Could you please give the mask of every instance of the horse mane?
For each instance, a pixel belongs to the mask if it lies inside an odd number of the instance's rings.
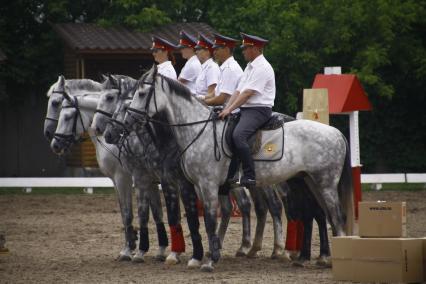
[[[190,101],[192,100],[192,95],[189,89],[183,84],[178,81],[163,75],[159,74],[158,75],[162,80],[162,88],[164,92],[164,86],[163,82],[166,81],[170,90],[177,95],[181,97]]]
[[[66,80],[65,83],[65,88],[69,90],[82,89],[84,89],[88,91],[101,91],[103,86],[99,83],[90,79],[72,79],[70,80]],[[57,86],[57,82],[55,82],[49,89],[47,93],[47,97],[50,97],[53,92]]]

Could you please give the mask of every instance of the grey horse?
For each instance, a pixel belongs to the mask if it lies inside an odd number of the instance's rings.
[[[112,179],[117,194],[122,220],[124,227],[125,244],[119,255],[118,260],[140,260],[137,253],[132,259],[132,253],[136,246],[136,232],[133,228],[132,223],[133,218],[132,201],[132,178],[116,158],[118,153],[115,147],[109,148],[105,147],[105,142],[98,138],[96,140],[94,135],[90,135],[96,148],[97,161],[101,171],[107,176]],[[49,98],[44,130],[45,137],[51,141],[56,130],[60,113],[62,109],[62,102],[67,99],[71,100],[70,96],[74,97],[83,96],[90,92],[99,92],[105,89],[107,86],[94,81],[85,79],[79,80],[65,80],[63,76],[60,76],[57,82],[51,86],[47,94]],[[159,238],[167,241],[167,235],[165,230],[161,230],[161,226],[158,226]],[[161,207],[160,200],[151,198],[152,207],[156,208]],[[166,245],[160,246],[157,258],[163,258]],[[155,210],[153,213],[155,219],[162,222],[162,210],[159,215]],[[148,215],[144,211],[138,211],[140,220],[142,215]],[[64,149],[58,149],[54,150],[61,154]]]
[[[244,256],[255,257],[262,246],[263,233],[266,222],[266,216],[268,209],[272,217],[274,228],[274,246],[271,258],[278,258],[286,261],[290,260],[288,253],[284,249],[284,243],[282,231],[282,206],[279,196],[274,187],[269,186],[258,192],[251,192],[251,196],[254,201],[257,222],[254,246],[251,246],[250,237],[250,212],[251,204],[245,189],[241,188],[236,188],[231,191],[242,213],[243,225],[242,243],[236,254],[238,256]],[[121,104],[125,104],[125,100],[129,101],[131,96],[123,96],[118,105],[116,107],[114,99],[108,99],[112,94],[107,94],[98,106],[98,110],[99,114],[95,116],[93,126],[99,133],[103,132],[114,108],[116,109],[113,120],[108,129],[104,134],[107,141],[118,141],[120,130],[123,126],[120,118],[124,118],[126,107],[122,107]],[[230,218],[232,207],[229,194],[219,194],[222,216],[218,232],[218,235],[222,245]],[[177,142],[173,147],[167,151],[177,150]],[[168,139],[176,140],[173,136],[169,134]],[[133,148],[139,148],[137,140]],[[151,136],[146,136],[146,139],[151,140]],[[156,124],[158,128],[164,126]],[[114,128],[113,125],[120,126]],[[140,129],[135,130],[140,132]],[[164,128],[163,131],[168,131]],[[139,151],[132,151],[137,153]]]
[[[216,131],[223,128],[224,122],[216,120],[210,110],[192,97],[188,89],[181,84],[157,74],[155,65],[151,70],[144,74],[139,81],[139,87],[127,112],[124,122],[128,128],[135,124],[143,125],[147,123],[156,121],[155,116],[161,113],[167,118],[161,122],[173,125],[187,125],[173,132],[180,147],[185,151],[182,157],[182,167],[184,172],[196,187],[197,194],[202,200],[205,211],[205,222],[211,258],[200,268],[204,271],[214,271],[213,263],[218,261],[220,257],[220,240],[216,233],[216,218],[218,203],[218,187],[225,182],[226,173],[230,160],[225,158],[218,159],[218,154],[221,150],[217,142],[221,140],[221,131]],[[353,230],[347,225],[353,222],[346,222],[346,218],[353,218],[353,201],[348,144],[342,133],[335,128],[309,120],[298,120],[284,124],[284,130],[285,149],[282,159],[272,162],[256,162],[257,185],[263,187],[279,183],[295,176],[302,176],[320,205],[324,210],[332,227],[333,234],[338,236],[345,235],[345,226],[347,231]]]

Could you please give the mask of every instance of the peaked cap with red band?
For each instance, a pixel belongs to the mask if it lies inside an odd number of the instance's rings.
[[[268,40],[261,38],[257,36],[250,35],[243,33],[241,33],[242,41],[241,49],[242,48],[249,46],[254,46],[262,48],[263,47],[268,43]]]
[[[195,49],[207,49],[211,52],[213,52],[213,45],[214,43],[204,35],[200,33],[198,37],[197,46],[196,44]]]
[[[157,36],[153,36],[152,39],[153,44],[152,45],[151,50],[160,49],[168,51],[172,51],[176,49],[177,48],[175,45],[168,41],[162,38]]]
[[[221,47],[226,47],[233,48],[235,47],[238,40],[228,37],[218,34],[214,33],[215,41],[214,39],[213,49]]]
[[[184,31],[182,31],[184,30],[180,31],[180,40],[178,46],[176,47],[180,49],[183,48],[193,48],[196,46],[197,42],[197,41],[195,38]]]

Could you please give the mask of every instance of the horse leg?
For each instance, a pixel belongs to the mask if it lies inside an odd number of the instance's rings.
[[[150,193],[151,193],[149,189],[145,188],[146,185],[151,183],[151,180],[144,178],[140,178],[140,175],[136,175],[139,177],[135,177],[135,186],[137,190],[137,201],[140,232],[139,248],[138,250],[133,258],[133,262],[144,262],[144,255],[148,252],[149,248],[149,240],[148,229],[149,215]]]
[[[342,208],[339,199],[337,188],[337,181],[330,177],[329,177],[327,181],[327,177],[322,178],[323,174],[322,175],[318,174],[316,179],[314,178],[306,177],[305,180],[317,201],[324,211],[332,228],[333,236],[345,236],[344,224],[345,224],[343,216]],[[321,182],[314,182],[315,179]]]
[[[121,251],[118,258],[119,261],[130,261],[132,258],[132,252],[136,247],[136,233],[132,225],[133,218],[132,199],[132,181],[130,176],[126,173],[119,171],[117,171],[113,179],[118,198],[119,205],[123,224],[124,226],[125,242],[125,246]]]
[[[157,185],[153,185],[150,189],[150,206],[151,210],[156,226],[159,245],[159,249],[155,259],[159,261],[163,261],[166,259],[165,252],[168,245],[168,238],[164,224],[163,219],[163,211],[161,199],[159,190]]]
[[[325,267],[331,267],[330,254],[329,242],[327,228],[326,218],[323,211],[322,212],[321,208],[317,208],[317,213],[315,217],[315,219],[318,225],[320,241],[320,254],[318,259],[316,263],[317,265]]]
[[[174,265],[180,262],[179,256],[183,252],[185,252],[185,244],[182,227],[180,221],[181,220],[180,213],[179,193],[177,187],[168,182],[169,181],[162,180],[161,184],[166,203],[168,223],[169,225],[171,237],[171,251],[164,262],[168,265]]]
[[[217,210],[219,203],[218,198],[218,194],[217,190],[209,190],[212,189],[217,189],[219,185],[212,183],[210,184],[204,186],[206,187],[200,187],[199,194],[203,202],[204,210],[204,216],[206,231],[208,238],[209,244],[210,256],[207,262],[201,266],[201,270],[207,272],[211,272],[214,270],[213,263],[217,263],[220,258],[220,240],[216,233],[217,219]]]
[[[249,189],[254,203],[254,207],[257,219],[256,229],[255,236],[252,247],[251,248],[247,255],[249,257],[257,257],[257,252],[261,250],[262,246],[264,229],[265,228],[267,213],[267,206],[265,201],[262,197],[258,191],[264,189],[256,188]]]
[[[218,231],[218,236],[220,240],[221,247],[222,247],[224,239],[229,223],[232,211],[232,205],[229,194],[220,194],[219,192],[219,197],[218,195],[220,205],[221,213],[221,220]]]
[[[282,213],[283,205],[274,187],[272,185],[267,187],[263,188],[262,194],[268,207],[270,213],[273,221],[274,235],[274,248],[272,253],[271,258],[274,259],[278,258],[288,262],[290,259],[289,254],[285,252],[282,224]]]
[[[199,229],[200,224],[199,222],[197,206],[197,196],[195,192],[194,186],[189,182],[183,179],[181,189],[181,196],[183,204],[185,209],[188,226],[190,231],[193,248],[193,253],[192,257],[188,262],[187,266],[190,268],[196,268],[200,267],[204,252],[203,248],[201,234],[200,236]]]
[[[251,247],[251,227],[250,220],[251,206],[251,202],[248,193],[245,188],[241,187],[233,190],[231,192],[235,199],[242,215],[242,223],[243,227],[242,242],[240,248],[236,251],[236,256],[246,256],[248,252]]]
[[[298,259],[293,262],[293,265],[296,266],[304,267],[306,261],[310,260],[311,256],[311,243],[312,237],[313,219],[312,215],[306,212],[306,208],[304,208],[305,213],[302,219],[303,223],[303,228],[304,228],[303,232],[302,245],[300,253]]]

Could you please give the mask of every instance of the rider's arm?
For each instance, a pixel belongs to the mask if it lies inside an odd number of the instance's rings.
[[[215,97],[215,89],[217,85],[218,84],[213,84],[208,86],[207,95],[206,94],[205,99],[210,99]]]
[[[231,99],[226,109],[230,112],[231,112],[239,107],[245,103],[251,96],[255,95],[255,91],[249,89],[245,89],[241,94],[237,95],[233,101],[231,103]],[[232,97],[231,98],[232,100]]]
[[[212,98],[206,98],[205,101],[206,104],[212,106],[223,105],[230,96],[228,94],[222,93],[218,96],[216,96]]]

